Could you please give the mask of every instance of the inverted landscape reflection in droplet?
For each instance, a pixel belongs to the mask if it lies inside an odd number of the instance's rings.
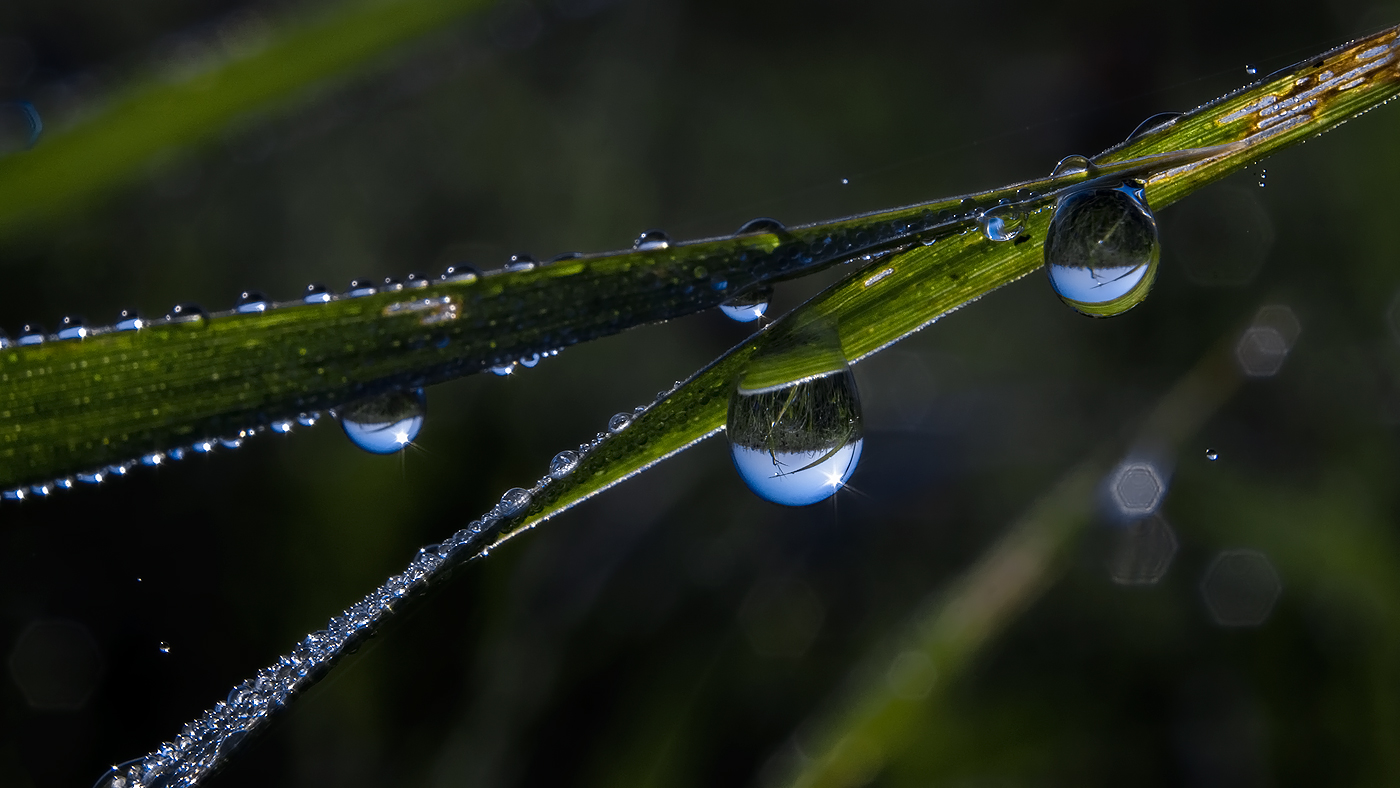
[[[1044,245],[1046,269],[1053,289],[1065,303],[1083,314],[1099,317],[1121,314],[1142,301],[1154,282],[1160,253],[1157,226],[1140,183],[1127,183],[1110,188],[1090,188],[1067,194],[1057,202]]]
[[[773,291],[772,286],[760,286],[724,302],[720,306],[721,312],[731,319],[742,323],[755,321],[764,316],[770,304]]]
[[[376,454],[391,454],[401,450],[414,440],[421,430],[426,416],[426,396],[422,388],[408,391],[397,391],[349,404],[338,411],[344,433],[361,449]]]
[[[859,463],[863,445],[863,433],[860,402],[853,374],[847,369],[783,388],[752,393],[736,387],[730,401],[726,431],[730,443],[732,460],[741,477],[753,492],[768,501],[789,506],[806,506],[825,500],[844,486]]]

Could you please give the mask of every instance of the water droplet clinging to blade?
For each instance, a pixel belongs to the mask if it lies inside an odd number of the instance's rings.
[[[640,251],[665,249],[671,245],[671,238],[663,231],[654,229],[643,232],[634,240],[633,247]]]
[[[1057,201],[1044,244],[1044,258],[1050,282],[1057,295],[1069,306],[1086,315],[1103,317],[1121,314],[1142,301],[1154,283],[1160,252],[1157,226],[1140,184],[1128,183],[1113,187],[1092,188],[1068,193]]]
[[[426,416],[426,397],[422,388],[408,391],[397,391],[352,403],[338,410],[341,424],[347,436],[360,448],[374,454],[390,454],[400,451],[413,441],[421,430]]]
[[[726,429],[734,465],[749,488],[765,500],[788,506],[806,506],[825,500],[844,486],[859,463],[863,444],[861,406],[853,374],[847,369],[785,387],[752,393],[738,386],[731,396]]]
[[[752,289],[722,303],[720,307],[722,313],[734,321],[743,323],[755,321],[764,316],[770,304],[773,292],[773,287],[764,285]]]

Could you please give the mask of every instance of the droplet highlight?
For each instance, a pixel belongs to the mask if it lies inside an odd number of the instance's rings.
[[[337,410],[343,431],[356,446],[368,452],[378,454],[391,454],[402,450],[414,440],[421,430],[426,416],[426,395],[422,388],[408,391],[397,391],[352,403]]]
[[[1134,182],[1117,186],[1086,189],[1067,194],[1057,201],[1043,248],[1047,273],[1053,289],[1067,305],[1086,315],[1103,317],[1120,314],[1143,301],[1154,282],[1160,253],[1157,225],[1140,184]]]

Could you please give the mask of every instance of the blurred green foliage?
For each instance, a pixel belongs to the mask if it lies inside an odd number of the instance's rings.
[[[1182,547],[1155,587],[1119,588],[1104,569],[1115,532],[1096,525],[1063,575],[927,712],[908,755],[873,776],[881,783],[1383,784],[1395,781],[1396,668],[1393,618],[1400,358],[1388,311],[1399,280],[1388,224],[1398,174],[1393,107],[1268,162],[1267,189],[1248,171],[1163,214],[1163,263],[1157,290],[1140,308],[1108,322],[1071,315],[1036,276],[995,294],[856,368],[868,417],[865,455],[851,494],[812,509],[780,510],[750,497],[712,441],[494,553],[365,650],[216,781],[225,785],[767,784],[780,778],[809,718],[871,646],[977,560],[1009,524],[1094,446],[1133,424],[1206,348],[1268,301],[1291,304],[1304,331],[1278,377],[1253,382],[1183,445],[1163,510]],[[1299,55],[1395,22],[1396,5],[1240,7],[1010,9],[998,25],[971,7],[581,2],[496,8],[486,20],[443,29],[384,71],[347,82],[181,154],[51,226],[8,237],[3,246],[5,329],[77,310],[97,321],[130,304],[154,312],[180,300],[220,307],[248,286],[285,298],[313,278],[335,282],[510,254],[617,247],[652,225],[681,238],[729,231],[754,214],[809,221],[1044,174],[1063,152],[1103,150],[1156,110],[1192,107]],[[364,456],[328,426],[0,513],[4,652],[10,655],[33,620],[74,619],[89,629],[105,661],[101,682],[81,711],[34,711],[9,676],[1,689],[0,772],[11,785],[79,784],[111,762],[141,754],[240,680],[509,487],[539,476],[547,458],[738,342],[745,329],[703,314],[575,349],[513,380],[469,379],[433,389],[420,451],[393,458]],[[82,76],[155,56],[157,37],[95,22],[114,12],[80,4],[61,25],[19,2],[4,33],[29,43],[38,67],[6,88],[54,117],[52,97],[81,95]],[[1263,627],[1225,630],[1212,624],[1199,584],[1218,550],[1246,547],[1268,555],[1284,589]],[[160,34],[211,23],[234,5],[166,9]],[[778,290],[779,310],[811,291],[801,283]],[[62,31],[85,26],[100,46],[65,41]]]

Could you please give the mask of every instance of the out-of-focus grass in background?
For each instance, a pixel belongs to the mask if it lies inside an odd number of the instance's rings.
[[[1066,575],[930,705],[914,747],[878,774],[887,785],[1025,783],[1238,785],[1394,782],[1400,771],[1400,667],[1395,425],[1400,419],[1400,256],[1391,237],[1400,117],[1386,107],[1266,164],[1220,184],[1162,213],[1164,253],[1156,292],[1127,316],[1094,322],[1066,310],[1038,275],[992,295],[857,368],[869,426],[862,467],[834,503],[786,511],[753,498],[730,469],[722,441],[712,441],[571,512],[468,569],[311,693],[216,781],[224,785],[764,785],[782,777],[804,745],[804,723],[843,683],[853,663],[980,556],[1006,527],[1092,447],[1128,428],[1214,342],[1268,301],[1290,305],[1303,332],[1279,375],[1250,382],[1178,458],[1162,513],[1180,547],[1160,583],[1126,588],[1110,579],[1118,532],[1095,525]],[[127,306],[158,314],[179,300],[222,309],[247,287],[288,298],[308,282],[401,274],[466,261],[493,267],[511,253],[621,248],[648,226],[682,237],[725,233],[757,214],[796,223],[980,188],[1046,172],[1062,154],[1099,152],[1156,111],[1189,108],[1307,54],[1400,20],[1397,3],[1276,6],[1185,4],[1165,14],[1118,4],[1003,9],[906,3],[700,3],[561,0],[451,16],[395,46],[347,48],[334,74],[207,122],[139,160],[102,163],[125,175],[31,216],[11,193],[0,197],[19,221],[0,240],[0,327],[78,314],[103,323]],[[141,754],[403,563],[417,546],[443,537],[572,445],[741,339],[745,328],[706,314],[572,349],[510,379],[478,377],[434,388],[420,445],[400,458],[361,454],[330,424],[0,512],[0,785],[80,785],[110,763]],[[33,101],[54,141],[113,111],[130,84],[192,85],[179,69],[244,31],[286,42],[375,7],[341,3],[19,3],[0,10],[0,98]],[[1222,550],[1255,550],[1272,564],[1283,591],[1260,627],[1218,627],[1201,582]],[[40,663],[48,702],[15,678]],[[777,310],[793,305],[815,285],[779,288]]]

